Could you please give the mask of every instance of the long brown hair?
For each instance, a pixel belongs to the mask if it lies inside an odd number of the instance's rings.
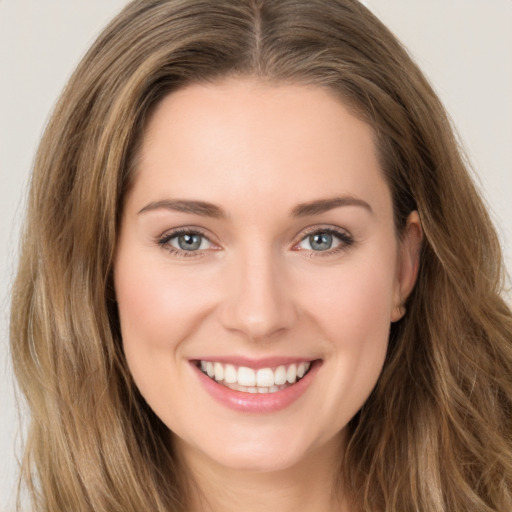
[[[407,304],[407,315],[392,327],[387,361],[374,392],[350,425],[347,453],[340,454],[340,482],[351,495],[355,511],[512,511],[512,315],[500,295],[503,284],[500,249],[494,229],[468,173],[442,105],[419,70],[396,39],[367,9],[354,0],[135,0],[111,22],[82,61],[62,95],[40,145],[33,173],[21,258],[12,301],[11,340],[15,373],[32,413],[22,469],[36,512],[108,512],[186,510],[186,481],[165,436],[166,428],[147,406],[134,385],[123,357],[111,272],[123,196],[131,180],[146,119],[161,98],[185,84],[231,76],[253,76],[263,80],[312,84],[329,88],[374,128],[383,170],[392,192],[398,233],[412,209],[419,211],[424,235],[419,281]]]

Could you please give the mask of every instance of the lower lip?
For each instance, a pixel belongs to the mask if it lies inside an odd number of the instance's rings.
[[[314,379],[321,365],[321,361],[318,360],[313,362],[309,371],[304,377],[294,384],[280,391],[272,393],[252,393],[236,391],[216,382],[203,373],[193,362],[192,365],[201,383],[205,389],[212,397],[223,405],[234,410],[247,413],[271,413],[284,409],[300,398],[305,392]]]

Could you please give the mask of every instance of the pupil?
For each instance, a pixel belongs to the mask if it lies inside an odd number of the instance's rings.
[[[179,236],[178,241],[180,248],[187,251],[196,250],[200,248],[201,242],[201,236],[194,234],[185,234]]]
[[[325,233],[318,233],[310,236],[310,244],[313,250],[324,251],[330,249],[332,245],[332,235]]]

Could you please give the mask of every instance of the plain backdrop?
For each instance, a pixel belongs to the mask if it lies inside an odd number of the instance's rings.
[[[16,466],[15,450],[19,451],[20,437],[14,395],[14,388],[8,353],[8,331],[9,289],[15,271],[19,229],[23,213],[28,178],[36,147],[50,112],[61,90],[80,58],[109,19],[126,4],[126,0],[0,0],[0,241],[0,463],[0,511],[13,511]],[[368,0],[363,2],[377,14],[405,44],[431,81],[449,111],[476,174],[476,178],[489,205],[503,241],[507,269],[512,269],[512,84],[512,0]]]

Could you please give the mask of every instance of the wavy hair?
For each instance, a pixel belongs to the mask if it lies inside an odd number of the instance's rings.
[[[419,280],[407,304],[407,315],[392,327],[387,359],[375,390],[349,426],[348,450],[340,456],[340,485],[346,486],[356,511],[486,512],[512,510],[512,323],[510,310],[500,296],[503,280],[500,247],[488,214],[472,182],[446,114],[432,88],[395,37],[366,8],[354,0],[134,0],[108,25],[74,72],[44,133],[35,162],[18,272],[13,291],[11,322],[11,347],[15,372],[31,413],[22,470],[36,512],[125,512],[187,510],[187,483],[172,448],[166,441],[166,428],[145,403],[133,383],[123,355],[112,278],[112,267],[123,197],[131,181],[146,120],[163,96],[189,83],[210,82],[229,76],[251,76],[276,83],[303,83],[331,89],[375,130],[381,165],[392,192],[398,233],[411,210],[418,210],[424,233]]]

